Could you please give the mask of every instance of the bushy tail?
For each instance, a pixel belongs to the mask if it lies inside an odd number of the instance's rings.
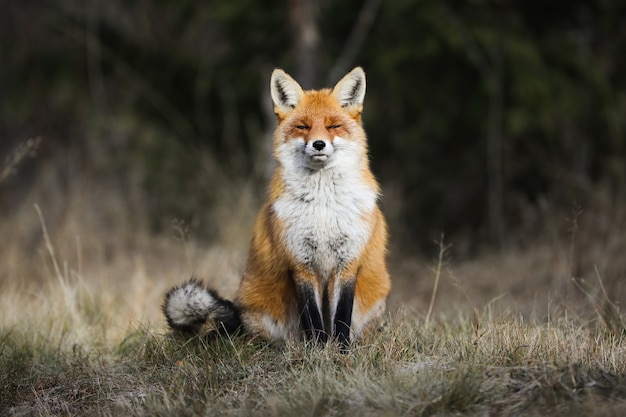
[[[187,283],[174,287],[166,294],[162,309],[168,324],[172,329],[183,332],[200,333],[205,327],[209,329],[213,328],[221,332],[232,333],[236,332],[241,326],[241,321],[238,310],[233,303],[220,297],[214,290],[206,288],[202,282],[192,277]]]

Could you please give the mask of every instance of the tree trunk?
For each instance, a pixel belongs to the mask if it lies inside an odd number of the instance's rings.
[[[319,31],[317,23],[317,19],[319,11],[319,4],[318,0],[289,0],[289,15],[290,23],[294,36],[293,52],[296,63],[296,69],[292,76],[299,82],[304,89],[310,89],[315,87],[318,80],[318,65],[319,59],[318,55],[319,35]]]
[[[502,41],[498,40],[495,45],[492,70],[489,75],[488,85],[489,93],[489,106],[487,148],[487,178],[488,188],[487,192],[488,220],[489,233],[491,242],[496,248],[502,248],[505,242],[504,197],[503,160],[503,144],[504,140],[503,123],[503,52]]]

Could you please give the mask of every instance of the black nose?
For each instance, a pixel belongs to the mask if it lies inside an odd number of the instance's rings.
[[[319,151],[325,148],[325,142],[321,140],[316,140],[312,145],[315,150]]]

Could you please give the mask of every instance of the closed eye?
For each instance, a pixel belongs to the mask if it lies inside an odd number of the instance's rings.
[[[338,124],[333,124],[335,125],[331,125],[326,128],[328,129],[337,129],[342,127],[342,125]]]
[[[308,130],[309,128],[309,126],[305,125],[296,125],[295,128],[299,130]]]

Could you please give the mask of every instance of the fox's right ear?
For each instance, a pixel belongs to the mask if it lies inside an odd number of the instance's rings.
[[[341,79],[334,87],[332,93],[344,109],[353,108],[360,110],[362,107],[365,95],[366,84],[364,70],[360,67],[356,67]]]
[[[271,95],[274,105],[275,112],[289,112],[295,108],[299,102],[303,94],[303,90],[299,84],[294,79],[281,69],[276,69],[272,73],[270,83]]]

